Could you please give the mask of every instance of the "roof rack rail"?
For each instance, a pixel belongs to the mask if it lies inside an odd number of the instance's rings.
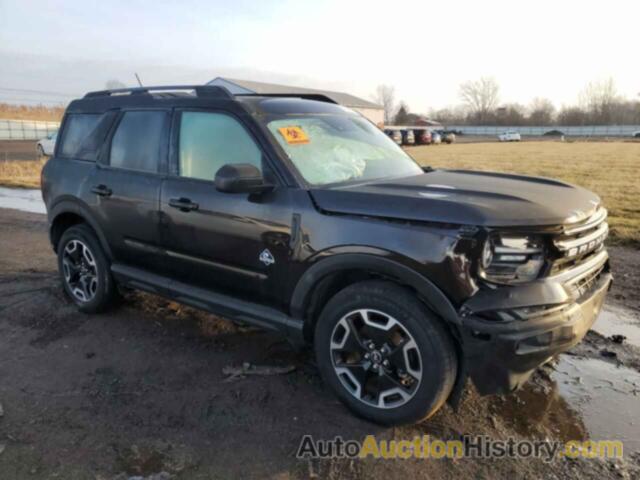
[[[226,88],[221,86],[199,85],[176,85],[172,86],[147,86],[127,88],[112,89],[89,92],[83,98],[91,98],[125,94],[136,95],[144,95],[154,91],[194,90],[197,97],[211,97],[232,99],[233,95]]]
[[[241,96],[244,97],[271,97],[292,98],[290,97],[305,99],[310,100],[314,100],[328,103],[337,104],[337,102],[326,95],[318,93],[240,93],[234,95],[237,97]]]

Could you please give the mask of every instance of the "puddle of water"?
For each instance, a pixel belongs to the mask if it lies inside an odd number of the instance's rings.
[[[640,450],[640,373],[624,366],[617,366],[599,359],[575,357],[562,355],[551,378],[556,382],[558,392],[580,416],[590,438],[596,440],[620,440],[624,442],[625,455]]]
[[[640,372],[598,359],[561,355],[551,371],[550,380],[531,380],[513,395],[498,397],[491,407],[492,412],[518,433],[529,438],[551,438],[566,442],[573,440],[621,440],[624,445],[625,456],[640,450]]]
[[[42,195],[40,189],[19,189],[0,187],[0,208],[9,208],[34,213],[46,214],[46,210],[45,205],[42,199]]]
[[[571,407],[566,398],[561,395],[554,380],[550,382],[545,381],[541,382],[530,381],[514,394],[496,398],[492,411],[497,415],[519,434],[528,438],[553,438],[565,442],[572,440],[586,440],[590,437],[587,428],[579,413]]]
[[[640,347],[640,319],[636,318],[632,312],[622,308],[610,306],[606,306],[600,314],[592,329],[603,336],[608,337],[615,335],[624,335],[626,338],[624,342]]]

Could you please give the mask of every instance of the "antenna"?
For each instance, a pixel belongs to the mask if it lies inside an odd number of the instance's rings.
[[[143,88],[143,85],[141,81],[139,76],[138,76],[137,72],[134,72],[134,74],[141,88],[142,86]]]

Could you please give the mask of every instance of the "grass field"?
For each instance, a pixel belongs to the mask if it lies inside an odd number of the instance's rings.
[[[640,143],[626,142],[532,142],[517,143],[473,143],[433,146],[411,147],[406,150],[421,164],[444,168],[457,168],[509,172],[552,177],[583,186],[596,192],[601,196],[610,213],[611,239],[616,243],[640,246]],[[38,187],[42,161],[0,161],[0,186]]]
[[[18,105],[13,105],[4,103],[0,103],[0,118],[4,119],[21,120],[55,121],[60,121],[64,112],[64,107],[49,107],[41,105],[32,106]]]
[[[406,150],[421,164],[437,167],[497,171],[551,177],[586,187],[600,195],[609,211],[609,221],[611,228],[611,240],[617,243],[634,245],[640,248],[640,143],[632,142],[531,142],[516,143],[474,143],[432,146],[411,147]]]
[[[0,160],[0,186],[10,187],[33,188],[40,188],[40,173],[46,160],[30,160],[26,161],[18,160]]]

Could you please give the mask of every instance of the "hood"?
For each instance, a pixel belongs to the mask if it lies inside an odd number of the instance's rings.
[[[600,203],[599,197],[586,189],[551,179],[489,172],[448,170],[436,170],[416,176],[379,181],[362,184],[312,189],[311,194],[318,207],[327,212],[393,218],[409,220],[491,227],[522,226],[554,226],[579,222],[593,214]]]

